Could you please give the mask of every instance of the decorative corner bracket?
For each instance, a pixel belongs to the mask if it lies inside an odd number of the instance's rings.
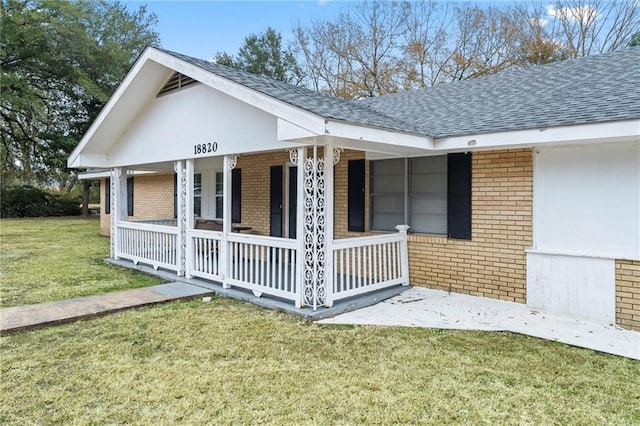
[[[236,165],[237,165],[238,155],[233,155],[229,156],[229,170],[231,170],[235,169]]]
[[[339,147],[333,147],[333,165],[336,165],[340,160],[341,154],[344,150],[343,148]]]
[[[296,149],[287,149],[287,151],[289,154],[290,160],[292,164],[298,165],[298,150]]]

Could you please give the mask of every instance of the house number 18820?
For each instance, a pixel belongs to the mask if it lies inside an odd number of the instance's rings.
[[[194,146],[194,155],[201,154],[213,153],[217,151],[218,147],[218,143],[216,142],[212,142],[208,143],[196,144]]]

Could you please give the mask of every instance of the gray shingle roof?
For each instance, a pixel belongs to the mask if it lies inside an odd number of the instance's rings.
[[[304,88],[225,66],[162,49],[158,49],[168,54],[227,79],[294,106],[328,119],[332,119],[349,123],[419,134],[421,133],[418,126],[406,123],[396,117],[388,117],[385,113],[374,110],[363,104],[334,97]]]
[[[568,60],[518,71],[506,71],[491,76],[399,93],[361,101],[376,110],[419,125],[423,132],[435,137],[442,137],[600,122],[640,118],[640,46],[606,54]]]
[[[356,124],[436,137],[442,137],[601,122],[640,118],[640,46],[606,54],[568,60],[518,71],[506,71],[490,76],[357,101],[348,101],[238,70],[166,50],[164,52],[232,81],[322,117]]]

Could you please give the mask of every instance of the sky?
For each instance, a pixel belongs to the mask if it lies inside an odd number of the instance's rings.
[[[235,55],[247,35],[263,33],[269,25],[282,34],[284,44],[293,39],[292,31],[299,21],[303,26],[307,26],[314,20],[325,20],[337,15],[340,9],[347,4],[343,1],[311,0],[266,1],[188,1],[166,0],[132,1],[123,1],[131,10],[135,10],[142,5],[146,4],[149,11],[156,13],[159,22],[157,28],[160,34],[161,44],[163,48],[206,60],[223,51]]]

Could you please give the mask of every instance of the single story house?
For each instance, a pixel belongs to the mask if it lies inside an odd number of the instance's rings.
[[[69,168],[104,170],[86,176],[101,179],[101,232],[111,237],[111,257],[173,271],[179,276],[195,277],[290,301],[294,306],[321,309],[341,300],[391,286],[414,285],[517,302],[538,308],[640,330],[640,47],[358,101],[347,101],[151,46],[144,51],[69,158]]]

